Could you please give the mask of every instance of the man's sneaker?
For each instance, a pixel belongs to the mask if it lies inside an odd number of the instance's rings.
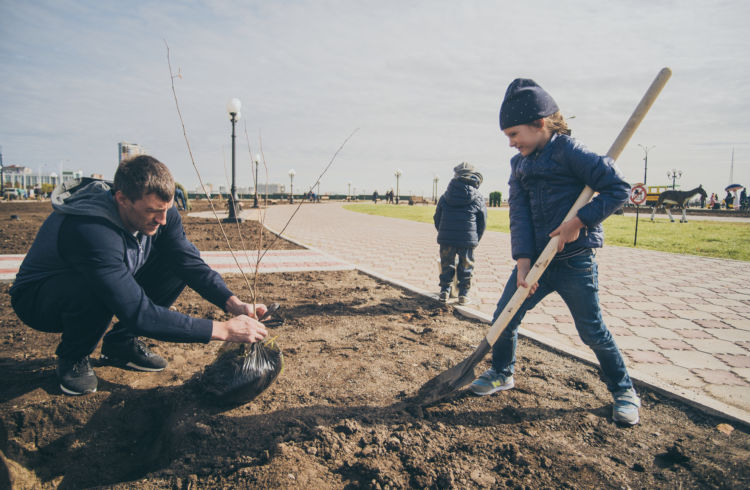
[[[639,407],[641,406],[641,402],[634,389],[631,388],[615,393],[614,398],[613,413],[612,417],[614,422],[629,425],[636,425],[639,421]]]
[[[468,296],[464,295],[459,295],[458,302],[459,305],[466,305],[471,303],[471,302]]]
[[[450,293],[448,292],[450,291],[441,291],[440,295],[439,296],[439,300],[444,303],[445,303],[448,301]]]
[[[499,391],[507,390],[514,387],[514,380],[512,376],[507,377],[497,372],[491,367],[470,384],[470,388],[473,393],[480,396],[489,395]]]
[[[133,338],[124,342],[114,343],[103,343],[101,351],[102,353],[101,360],[107,363],[122,367],[127,367],[141,371],[161,371],[168,365],[165,359],[151,351],[142,341],[137,338]]]
[[[85,356],[76,360],[70,360],[59,358],[56,370],[60,384],[60,388],[65,394],[72,395],[79,395],[96,392],[98,381],[96,376],[90,364],[89,357]]]

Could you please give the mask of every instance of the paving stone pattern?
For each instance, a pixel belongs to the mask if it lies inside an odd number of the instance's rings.
[[[598,250],[600,301],[606,322],[622,351],[630,368],[649,375],[667,384],[701,394],[746,411],[750,408],[750,263],[611,246]],[[438,292],[438,248],[435,228],[429,224],[362,214],[345,210],[340,203],[303,204],[283,234],[287,237],[363,268],[427,291]],[[487,231],[476,251],[475,278],[470,297],[475,308],[491,316],[514,264],[510,254],[510,235]],[[543,337],[549,345],[565,347],[591,353],[578,336],[568,310],[560,297],[553,293],[525,316],[522,328]],[[266,226],[277,231],[284,227],[296,206],[276,205],[263,212]],[[681,226],[676,223],[664,226]]]

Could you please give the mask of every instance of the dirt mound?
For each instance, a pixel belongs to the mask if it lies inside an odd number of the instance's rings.
[[[261,275],[259,287],[266,301],[283,303],[287,323],[272,331],[284,353],[285,370],[275,383],[252,403],[229,409],[218,405],[201,386],[200,373],[214,359],[220,344],[175,344],[147,341],[171,363],[163,373],[142,373],[95,365],[100,391],[82,398],[61,395],[54,376],[56,335],[34,332],[20,323],[10,309],[6,284],[0,292],[0,365],[4,374],[0,392],[0,449],[3,455],[0,486],[58,488],[210,488],[257,487],[368,488],[441,487],[586,488],[658,487],[747,488],[750,483],[750,438],[742,426],[726,434],[716,428],[721,421],[642,388],[642,424],[626,430],[611,423],[611,398],[598,376],[598,369],[520,339],[515,390],[480,398],[461,392],[434,406],[420,409],[405,401],[427,380],[471,353],[486,331],[485,325],[455,317],[452,309],[352,271]],[[174,306],[182,312],[220,319],[224,314],[187,290]],[[241,293],[244,281],[231,276],[229,286]]]

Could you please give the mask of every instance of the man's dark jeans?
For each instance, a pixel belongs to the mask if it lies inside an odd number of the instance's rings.
[[[78,359],[92,353],[103,336],[105,341],[118,343],[135,336],[119,322],[105,335],[114,313],[107,308],[90,284],[79,274],[71,273],[52,277],[38,283],[27,285],[15,291],[11,299],[11,303],[19,318],[30,327],[40,331],[62,333],[61,341],[57,348],[56,353],[59,357],[67,359]],[[168,307],[175,301],[185,287],[185,283],[172,271],[164,260],[159,260],[158,253],[154,249],[146,262],[134,276],[146,295],[157,305]]]

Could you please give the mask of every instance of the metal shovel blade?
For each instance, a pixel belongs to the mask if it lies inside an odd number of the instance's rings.
[[[490,350],[491,347],[484,337],[480,344],[471,355],[458,364],[436,376],[423,385],[415,396],[412,401],[417,404],[424,406],[429,405],[445,397],[474,380],[474,369],[482,360]]]

